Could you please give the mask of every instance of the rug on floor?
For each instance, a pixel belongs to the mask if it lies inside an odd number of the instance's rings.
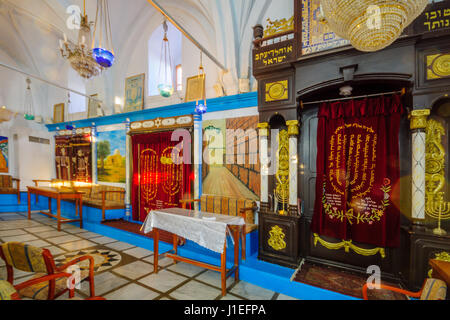
[[[147,233],[149,234],[145,234],[139,229],[143,226],[137,223],[134,223],[120,219],[121,220],[113,220],[102,222],[103,225],[107,226],[132,233],[147,237],[153,239],[153,232]],[[160,230],[159,235],[159,240],[171,244],[173,243],[173,234],[162,230]],[[184,245],[184,239],[179,239],[179,245]]]
[[[94,261],[94,272],[98,273],[112,268],[117,265],[121,262],[122,258],[121,254],[111,250],[94,249],[92,250],[81,250],[61,255],[55,258],[55,262],[57,265],[59,267],[76,259],[83,256],[87,255],[93,257]],[[85,260],[76,264],[82,269],[80,270],[89,270],[90,260]]]
[[[337,292],[346,295],[362,299],[362,289],[367,280],[367,277],[347,272],[337,268],[317,265],[307,262],[305,262],[293,277],[293,281],[299,282],[331,291]],[[405,295],[385,290],[368,290],[368,300],[408,300]],[[400,288],[401,287],[397,284],[388,283],[382,280],[382,284]]]

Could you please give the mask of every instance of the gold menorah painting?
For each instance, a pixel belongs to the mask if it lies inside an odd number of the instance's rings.
[[[438,220],[438,227],[432,231],[438,235],[445,235],[447,232],[441,228],[441,221],[450,219],[450,202],[445,201],[444,192],[446,186],[445,175],[445,159],[446,153],[442,141],[442,137],[446,134],[442,124],[434,119],[430,119],[427,123],[426,134],[427,134],[426,145],[426,203],[425,212],[430,217]]]

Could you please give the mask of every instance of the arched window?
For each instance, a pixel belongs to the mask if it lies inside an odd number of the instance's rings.
[[[161,24],[152,34],[148,43],[148,56],[149,66],[148,75],[149,73],[148,82],[148,88],[149,96],[154,96],[159,95],[158,87],[160,76],[161,52],[162,47],[161,45],[163,40],[164,34],[163,26]],[[182,35],[180,31],[174,27],[171,23],[167,23],[168,27],[168,32],[167,36],[169,40],[171,56],[172,58],[172,70],[169,65],[166,70],[162,65],[161,68],[162,71],[167,70],[173,80],[173,84],[176,91],[182,91]]]

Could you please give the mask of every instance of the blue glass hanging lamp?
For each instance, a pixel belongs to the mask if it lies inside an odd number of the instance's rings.
[[[167,36],[168,28],[167,22],[168,21],[164,20],[163,25],[164,33],[164,37],[162,43],[161,50],[161,54],[159,74],[159,82],[158,89],[161,96],[167,98],[171,97],[174,91],[173,78],[173,64],[170,49],[170,44]]]
[[[98,64],[104,68],[110,68],[114,63],[115,57],[114,50],[112,44],[111,27],[108,2],[107,0],[97,0],[97,11],[96,16],[93,36],[92,43],[92,53],[94,58]]]
[[[205,73],[204,68],[202,64],[202,52],[200,52],[200,63],[198,76],[199,86],[201,89],[201,99],[196,101],[196,105],[195,112],[198,114],[202,115],[206,113],[207,111],[207,106],[205,88]]]

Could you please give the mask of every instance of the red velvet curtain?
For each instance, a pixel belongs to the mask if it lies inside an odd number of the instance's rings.
[[[400,95],[389,97],[383,97],[354,101],[339,102],[322,105],[319,110],[317,176],[315,211],[311,228],[314,233],[342,240],[350,240],[386,248],[399,246],[400,223],[400,213],[398,209],[398,188],[394,188],[399,182],[399,129],[403,108]]]
[[[174,150],[179,142],[171,142],[172,132],[162,132],[157,133],[136,135],[132,137],[133,167],[132,202],[134,220],[143,222],[146,218],[149,212],[154,209],[176,207],[180,206],[179,201],[184,198],[190,198],[191,186],[191,164],[175,164],[182,163],[183,155],[182,150]],[[172,153],[179,155],[176,163],[173,162]]]

